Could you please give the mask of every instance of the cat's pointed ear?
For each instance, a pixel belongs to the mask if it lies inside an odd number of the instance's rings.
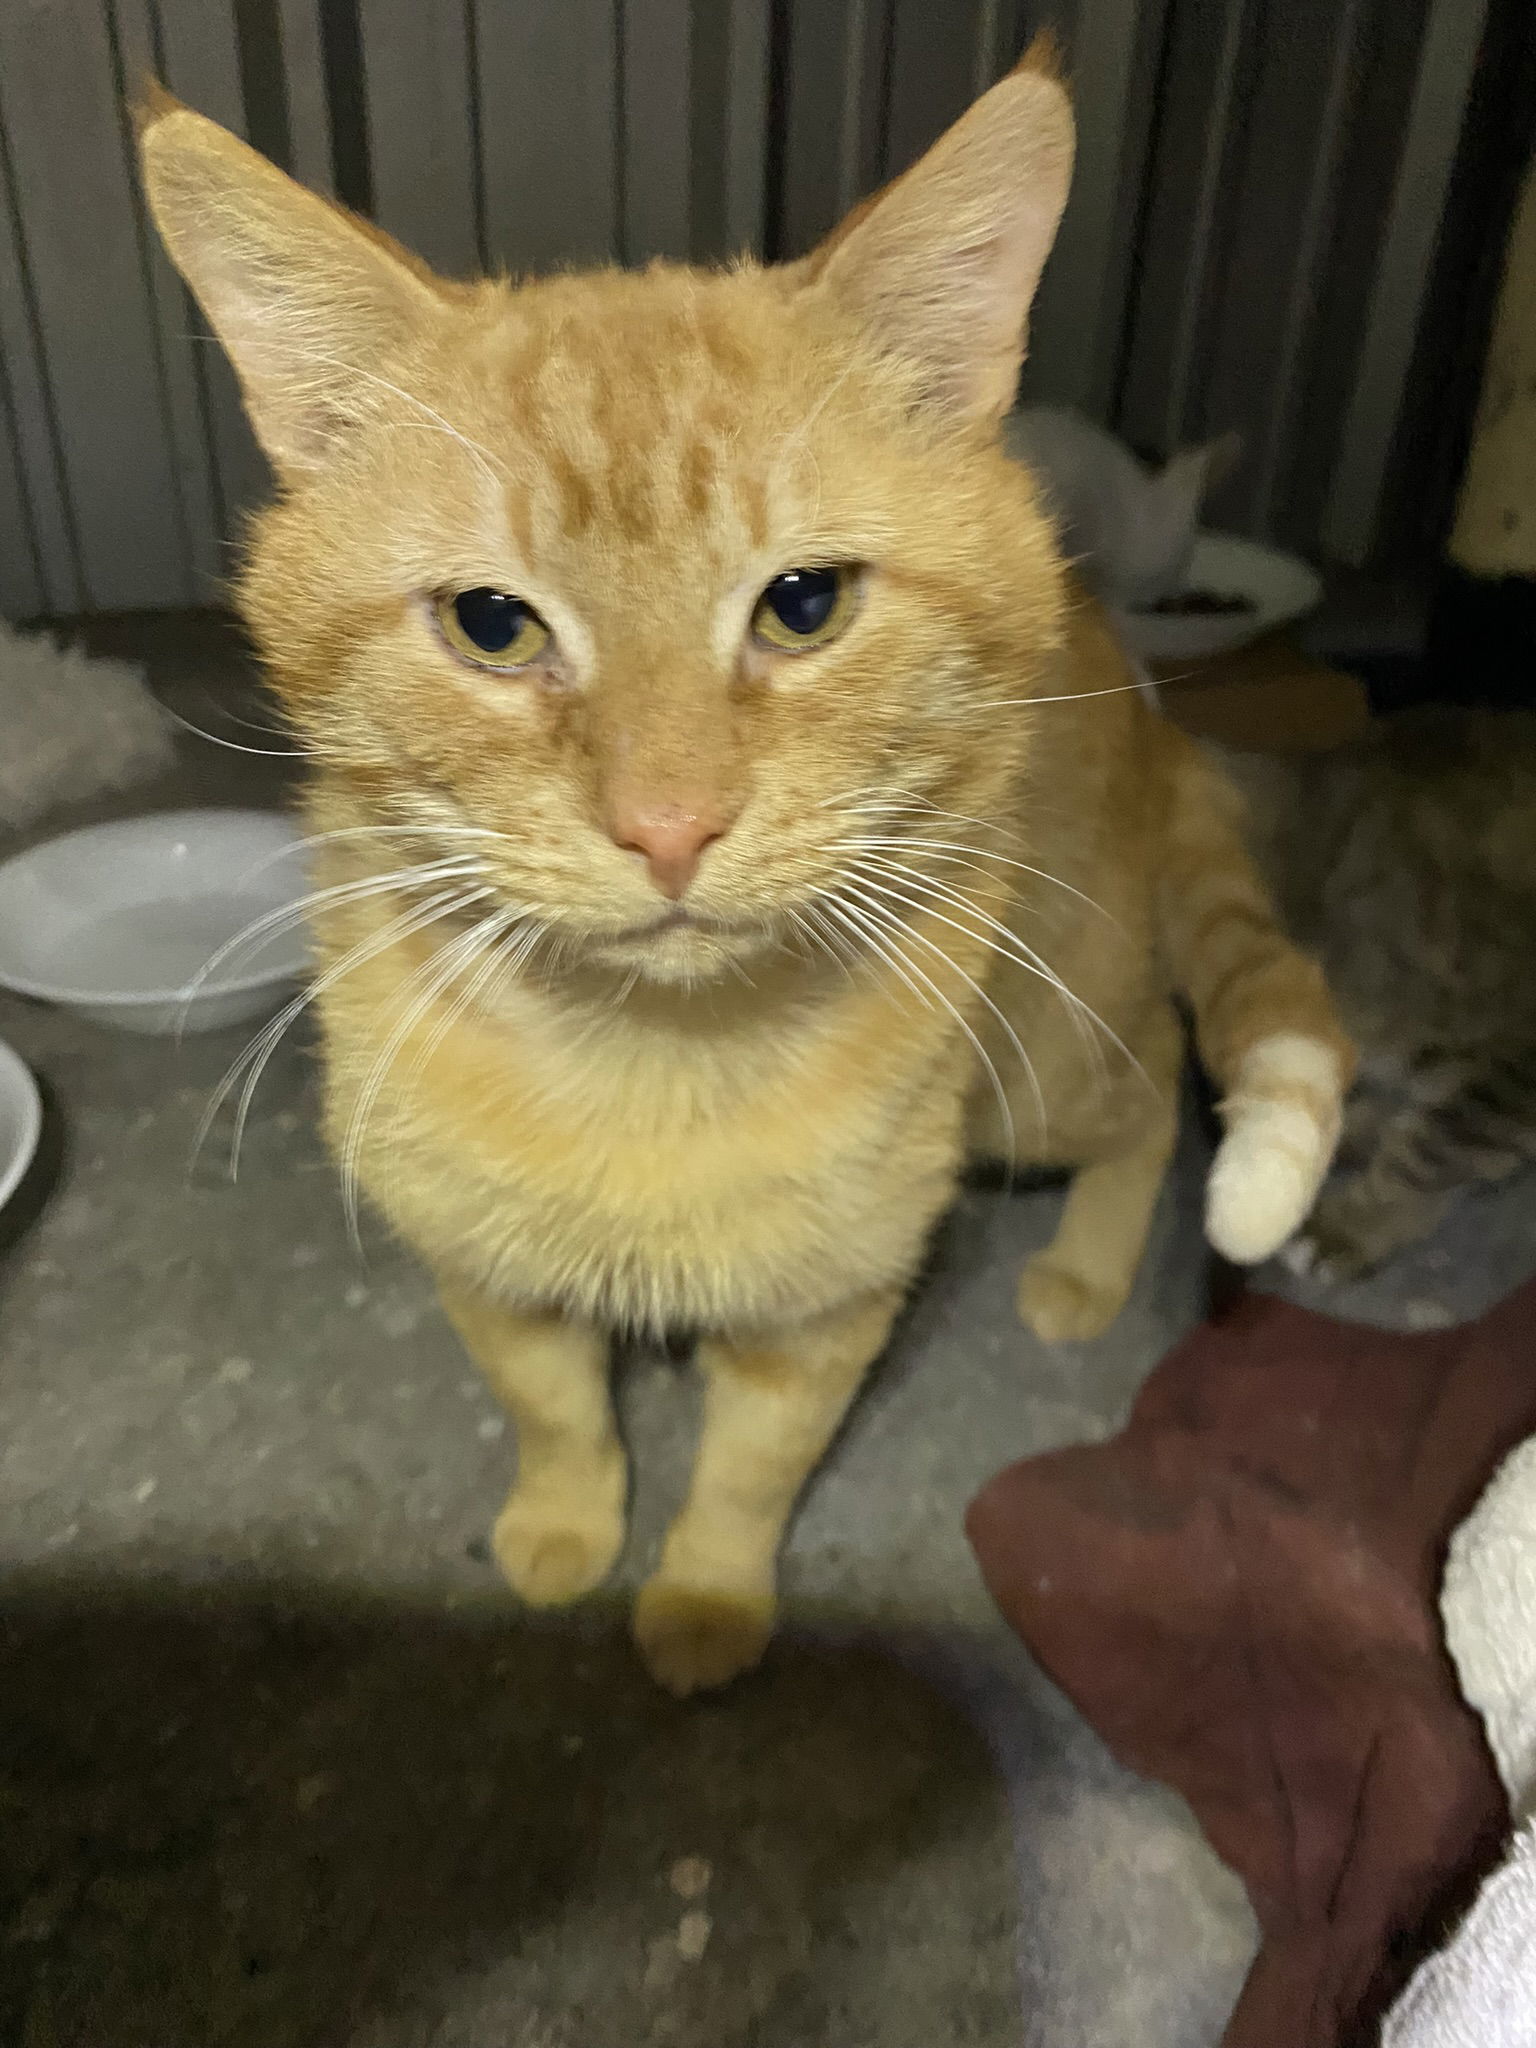
[[[934,402],[962,416],[992,420],[1013,404],[1024,350],[1028,312],[1069,191],[1074,141],[1073,118],[1053,39],[1043,35],[1033,42],[1015,69],[980,98],[913,167],[859,208],[806,261],[803,274],[837,295],[863,320],[882,347],[915,363]]]
[[[320,467],[345,429],[377,398],[379,371],[444,303],[428,272],[376,230],[299,185],[228,132],[153,86],[138,113],[139,145],[147,202],[166,247],[234,364],[255,433],[280,474],[295,475]]]

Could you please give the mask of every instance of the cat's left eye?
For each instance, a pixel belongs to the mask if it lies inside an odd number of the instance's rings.
[[[782,652],[801,652],[827,644],[843,630],[853,614],[857,592],[857,572],[849,566],[792,569],[777,576],[763,590],[752,617],[752,632],[761,643]]]
[[[453,593],[439,594],[432,607],[440,630],[452,651],[475,665],[501,670],[525,666],[543,652],[552,638],[548,626],[524,599],[486,586]]]

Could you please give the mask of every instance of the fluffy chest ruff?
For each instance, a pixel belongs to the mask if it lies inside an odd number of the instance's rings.
[[[743,1332],[798,1321],[907,1280],[955,1183],[969,1066],[957,1036],[901,992],[871,981],[721,1014],[710,1002],[581,1010],[548,985],[522,979],[501,989],[495,1004],[453,1015],[451,994],[425,1006],[402,1033],[402,962],[387,951],[344,977],[322,997],[328,1137],[343,1167],[442,1273],[521,1310],[555,1310],[612,1327]]]

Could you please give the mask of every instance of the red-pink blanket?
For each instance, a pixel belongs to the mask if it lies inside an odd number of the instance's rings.
[[[1109,1443],[1030,1458],[995,1477],[970,1507],[968,1530],[990,1590],[1022,1639],[1125,1764],[1182,1792],[1215,1849],[1245,1881],[1265,1938],[1224,2038],[1225,2048],[1332,2048],[1374,2040],[1375,2024],[1420,1956],[1441,1941],[1502,1844],[1508,1811],[1476,1717],[1462,1700],[1442,1638],[1437,1601],[1445,1544],[1506,1452],[1536,1428],[1536,1281],[1475,1322],[1452,1330],[1403,1336],[1345,1324],[1261,1295],[1248,1296],[1183,1342],[1151,1375],[1123,1432]]]

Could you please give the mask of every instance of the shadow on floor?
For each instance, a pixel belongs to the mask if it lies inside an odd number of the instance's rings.
[[[616,1619],[571,1628],[496,1609],[472,1614],[335,1602],[280,1586],[162,1585],[140,1582],[11,1586],[0,1635],[0,2039],[22,2048],[519,2048],[849,2048],[1004,2042],[1016,2038],[1015,1899],[1002,1795],[974,1732],[916,1678],[874,1654],[780,1644],[762,1674],[718,1699],[679,1707],[640,1672]]]

